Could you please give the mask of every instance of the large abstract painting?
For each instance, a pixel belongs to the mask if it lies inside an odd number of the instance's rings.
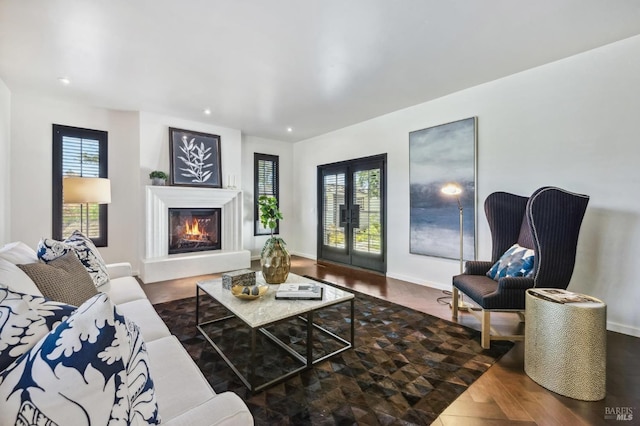
[[[410,174],[410,252],[415,254],[454,259],[460,259],[460,220],[458,200],[463,210],[463,234],[464,260],[475,260],[476,177],[476,116],[450,123],[411,132],[409,136]],[[447,195],[442,192],[442,188],[449,183],[457,184],[463,191],[458,195]]]

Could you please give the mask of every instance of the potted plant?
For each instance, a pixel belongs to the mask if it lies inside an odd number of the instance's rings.
[[[282,220],[283,216],[279,209],[276,197],[261,195],[258,200],[260,217],[260,221],[263,227],[270,229],[271,235],[264,244],[260,258],[262,273],[266,282],[270,284],[279,284],[285,282],[288,276],[290,269],[290,256],[286,248],[286,244],[282,238],[274,236],[274,230],[277,226],[278,220]]]
[[[152,171],[149,175],[149,176],[152,181],[152,185],[161,186],[165,185],[168,178],[169,177],[165,172],[155,170],[157,171]]]

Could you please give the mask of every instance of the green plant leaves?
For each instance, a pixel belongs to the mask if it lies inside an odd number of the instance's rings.
[[[273,239],[273,231],[278,225],[277,221],[283,219],[283,216],[279,209],[278,204],[276,197],[271,196],[261,195],[258,200],[260,216],[260,221],[263,226],[271,230],[271,234]]]

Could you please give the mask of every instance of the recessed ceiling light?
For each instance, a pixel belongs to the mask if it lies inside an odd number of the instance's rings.
[[[203,110],[203,112],[205,115],[209,115],[211,114],[211,110],[208,108],[207,108]]]
[[[290,127],[288,127],[287,130],[287,132],[291,132],[294,130]]]
[[[65,77],[59,77],[58,80],[61,84],[66,86],[70,84],[71,82],[69,78]]]

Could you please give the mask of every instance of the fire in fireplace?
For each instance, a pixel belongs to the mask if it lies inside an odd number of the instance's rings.
[[[221,249],[221,219],[221,208],[169,208],[169,254],[185,253]]]

